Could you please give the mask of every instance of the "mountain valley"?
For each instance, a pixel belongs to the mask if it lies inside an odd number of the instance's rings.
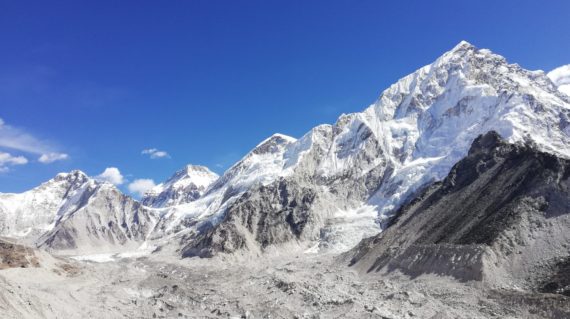
[[[189,164],[146,193],[140,201],[125,194],[113,185],[77,170],[59,175],[35,188],[20,194],[0,194],[0,308],[5,318],[220,318],[570,318],[570,98],[548,73],[526,70],[501,56],[463,41],[432,63],[397,81],[380,95],[379,99],[360,113],[342,114],[335,123],[316,126],[298,139],[278,133],[265,139],[220,176],[203,166]]]

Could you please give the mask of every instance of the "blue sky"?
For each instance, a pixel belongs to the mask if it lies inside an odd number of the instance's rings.
[[[276,132],[298,137],[315,125],[334,122],[341,113],[360,111],[373,102],[382,90],[401,77],[430,62],[464,39],[479,47],[489,48],[526,68],[549,70],[570,62],[570,1],[225,1],[1,1],[0,6],[0,161],[0,192],[19,192],[35,186],[62,171],[80,169],[94,177],[109,167],[117,167],[123,177],[122,190],[135,179],[146,178],[159,182],[187,163],[203,164],[220,173],[266,137]],[[141,154],[144,149],[155,149],[169,154],[155,153]]]

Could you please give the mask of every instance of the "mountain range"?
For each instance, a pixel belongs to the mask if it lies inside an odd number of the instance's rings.
[[[0,194],[0,235],[63,254],[77,254],[128,251],[143,247],[156,251],[171,249],[183,257],[210,257],[220,253],[261,253],[284,248],[310,252],[346,252],[359,244],[363,239],[378,235],[393,225],[399,225],[417,196],[427,196],[437,182],[449,180],[448,174],[471,156],[472,144],[480,136],[492,131],[505,143],[530,147],[537,152],[564,159],[570,158],[570,97],[563,92],[566,87],[564,68],[552,74],[527,70],[486,49],[480,49],[463,41],[430,64],[401,79],[384,91],[374,103],[360,113],[342,114],[334,124],[319,125],[299,138],[276,134],[263,141],[219,177],[204,166],[188,165],[148,192],[138,201],[122,193],[112,184],[96,180],[79,171],[60,174],[36,188],[20,194]],[[440,217],[440,207],[432,212]]]

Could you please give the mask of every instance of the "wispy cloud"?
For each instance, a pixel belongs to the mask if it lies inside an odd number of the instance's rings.
[[[109,182],[115,185],[120,185],[124,183],[125,181],[124,177],[121,173],[119,169],[115,167],[108,167],[100,174],[94,177],[98,180]]]
[[[56,161],[68,159],[70,155],[58,152],[48,141],[38,138],[20,128],[15,127],[6,124],[4,120],[0,118],[0,147],[28,153],[41,155],[37,160],[42,163],[51,163]]]
[[[0,152],[0,173],[9,171],[9,167],[11,166],[18,165],[24,165],[28,163],[28,161],[25,157],[21,156],[13,156],[12,154],[4,152]]]
[[[132,193],[138,196],[143,196],[147,191],[156,186],[155,182],[151,179],[136,179],[128,185],[128,190]]]
[[[162,151],[155,148],[148,148],[150,149],[145,149],[140,153],[144,155],[150,155],[148,156],[152,159],[167,158],[171,158],[169,154],[165,151]]]

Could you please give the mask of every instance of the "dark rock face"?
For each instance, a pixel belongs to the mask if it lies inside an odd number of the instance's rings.
[[[559,172],[566,174],[567,162],[545,154],[539,154],[528,148],[521,148],[501,143],[499,136],[492,132],[475,140],[468,156],[454,167],[437,191],[416,210],[415,215],[426,211],[433,212],[434,218],[431,225],[426,225],[417,242],[425,244],[455,244],[459,245],[480,244],[490,245],[502,231],[509,227],[520,217],[515,209],[516,204],[528,195],[531,199],[524,199],[530,205],[536,205],[539,210],[544,211],[547,204],[537,196],[541,187],[547,187],[551,178],[555,178]],[[412,216],[401,224],[405,226],[415,217]]]
[[[567,269],[567,264],[559,263],[560,258],[568,258],[568,250],[563,252],[566,256],[561,256],[558,247],[567,247],[570,243],[570,236],[563,235],[570,230],[568,222],[570,214],[570,161],[537,151],[530,145],[516,145],[505,143],[494,131],[478,137],[473,143],[467,157],[457,163],[443,181],[434,184],[399,210],[389,228],[377,236],[364,240],[348,254],[351,265],[368,272],[398,270],[411,276],[432,273],[453,276],[461,280],[482,280],[489,275],[490,260],[493,255],[493,267],[500,268],[513,260],[514,251],[525,261],[525,266],[513,267],[513,278],[527,270],[529,282],[544,281],[543,291],[566,291],[568,278],[561,269]],[[546,269],[557,268],[553,274]]]
[[[283,180],[279,180],[267,186],[263,186],[245,193],[232,205],[228,209],[222,221],[209,229],[203,232],[187,246],[183,248],[183,257],[196,256],[209,257],[218,252],[231,253],[241,249],[254,249],[259,245],[264,248],[270,245],[283,243],[300,239],[305,235],[305,229],[315,223],[314,216],[309,213],[311,206],[316,200],[317,194],[313,189],[304,187],[294,182]]]

